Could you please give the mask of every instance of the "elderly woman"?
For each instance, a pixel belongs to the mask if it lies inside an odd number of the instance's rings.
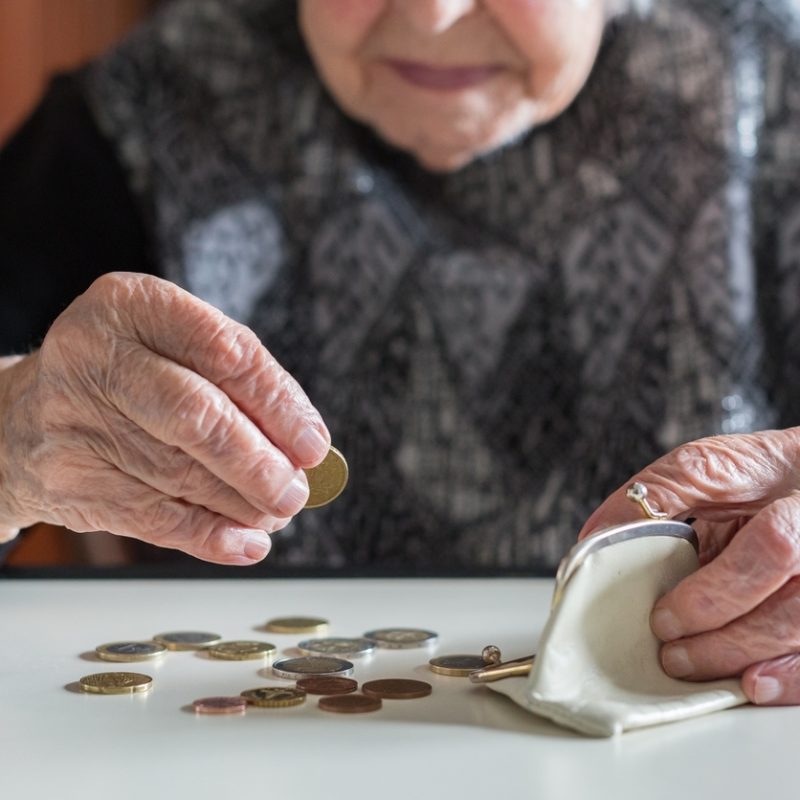
[[[0,523],[7,537],[41,519],[82,531],[104,529],[224,564],[252,564],[267,556],[271,533],[282,530],[272,558],[296,565],[447,569],[552,569],[593,507],[585,533],[636,514],[617,488],[637,475],[663,512],[696,518],[704,567],[661,601],[653,617],[667,671],[693,680],[740,674],[747,696],[759,703],[800,703],[800,434],[798,243],[800,201],[797,12],[788,0],[757,4],[671,0],[646,5],[594,0],[176,0],[107,57],[78,75],[61,79],[0,159],[0,251],[4,260],[0,389]],[[321,461],[332,436],[351,462],[352,485],[333,506],[299,515],[309,492],[303,469]]]

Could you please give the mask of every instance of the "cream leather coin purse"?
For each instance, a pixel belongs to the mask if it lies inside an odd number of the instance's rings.
[[[647,520],[606,529],[577,544],[560,564],[550,614],[540,638],[538,651],[529,676],[504,679],[488,685],[532,712],[587,735],[603,737],[646,726],[682,720],[748,702],[735,679],[700,683],[677,680],[666,675],[659,662],[660,643],[650,629],[649,617],[656,600],[699,567],[694,530],[684,522]]]

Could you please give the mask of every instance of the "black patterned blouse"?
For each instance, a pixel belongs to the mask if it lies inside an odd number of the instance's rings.
[[[414,569],[553,568],[591,509],[630,475],[681,442],[711,434],[790,426],[800,421],[800,18],[793,1],[664,0],[611,21],[589,82],[569,109],[553,122],[452,175],[431,175],[340,112],[317,79],[286,0],[176,0],[82,77],[82,90],[102,134],[112,144],[143,222],[156,271],[252,327],[318,406],[351,467],[351,486],[331,507],[301,514],[276,540],[270,560],[288,565]]]

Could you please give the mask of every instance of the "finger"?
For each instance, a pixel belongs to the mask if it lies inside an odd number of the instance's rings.
[[[776,659],[751,666],[744,672],[741,682],[743,690],[751,702],[760,705],[800,705],[800,654],[795,653]]]
[[[672,519],[690,516],[710,520],[725,521],[744,515],[750,516],[774,500],[791,492],[796,481],[795,465],[798,458],[798,428],[781,431],[768,431],[760,433],[710,437],[683,445],[653,463],[618,489],[588,518],[579,535],[580,539],[601,528],[642,519],[642,509],[626,497],[626,491],[631,482],[638,481],[647,486],[649,502]]]
[[[697,535],[699,546],[698,558],[701,566],[708,564],[722,552],[736,534],[749,520],[745,517],[739,517],[725,522],[711,522],[707,520],[693,520],[692,526]]]
[[[115,534],[135,538],[155,545],[179,550],[200,559],[214,563],[232,565],[250,565],[263,559],[269,552],[271,545],[269,535],[263,530],[245,528],[231,520],[200,507],[168,497],[137,480],[110,467],[102,472],[102,480],[95,481],[91,489],[62,522],[72,529],[78,531],[105,530]]]
[[[121,278],[128,277],[134,302],[124,307],[146,308],[148,314],[129,318],[142,342],[153,351],[199,374],[218,387],[299,467],[313,467],[322,461],[330,446],[330,435],[319,414],[297,382],[277,363],[252,330],[228,318],[218,310],[171,283],[147,276],[125,276]]]
[[[651,626],[656,636],[666,641],[720,628],[756,608],[785,584],[790,577],[800,571],[800,497],[793,495],[775,501],[757,514],[744,526],[716,558],[686,578],[657,602],[651,617]]]
[[[96,455],[122,472],[136,478],[156,490],[168,496],[198,505],[247,527],[272,531],[277,529],[277,518],[252,505],[237,492],[214,475],[203,465],[178,448],[159,441],[127,419],[120,417],[115,426],[114,435],[101,435],[94,431],[81,432],[83,442]]]
[[[800,651],[800,578],[794,578],[789,581],[752,612],[716,630],[681,639],[664,646],[661,651],[661,661],[666,672],[674,677],[695,680],[703,680],[738,675],[753,664]]]
[[[108,385],[103,388],[109,401],[123,415],[158,440],[181,449],[241,495],[255,507],[276,517],[292,516],[305,506],[309,491],[305,473],[290,461],[221,390],[197,374],[138,345],[133,344],[124,357],[124,366],[115,371]]]

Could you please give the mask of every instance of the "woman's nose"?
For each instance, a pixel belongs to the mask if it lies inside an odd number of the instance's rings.
[[[395,0],[396,13],[404,14],[411,24],[421,33],[431,35],[442,33],[456,23],[460,18],[473,11],[478,4],[478,0]]]

